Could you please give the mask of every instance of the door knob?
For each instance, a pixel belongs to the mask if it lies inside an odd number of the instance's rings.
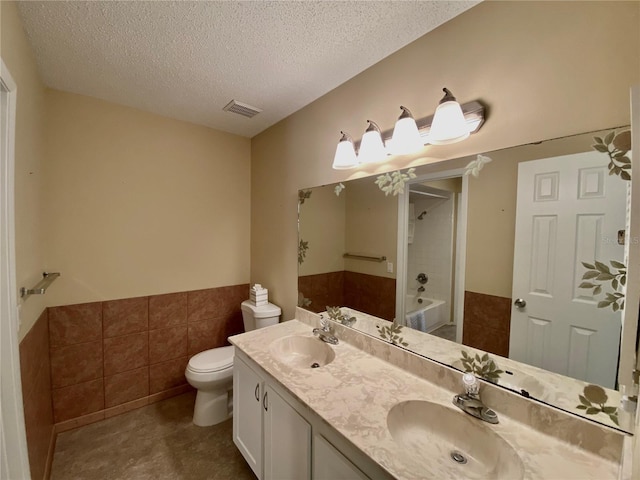
[[[524,299],[520,298],[519,298],[514,301],[514,305],[518,308],[523,308],[526,306],[526,302]]]

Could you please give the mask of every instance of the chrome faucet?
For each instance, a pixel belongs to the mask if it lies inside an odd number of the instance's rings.
[[[327,306],[327,313],[330,319],[343,325],[350,327],[357,321],[356,317],[351,316],[347,313],[342,313],[340,307],[335,307]],[[324,318],[321,314],[321,319]]]
[[[476,377],[470,373],[465,373],[462,378],[465,389],[465,394],[454,395],[453,404],[455,405],[466,413],[489,423],[495,424],[499,423],[498,417],[495,411],[487,407],[481,402],[479,394],[479,383]]]
[[[338,339],[333,333],[329,321],[322,316],[321,315],[320,320],[321,328],[313,328],[313,334],[319,337],[323,341],[330,344],[334,345],[338,345]]]

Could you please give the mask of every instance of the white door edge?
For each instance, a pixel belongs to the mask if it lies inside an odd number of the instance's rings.
[[[633,393],[633,370],[640,366],[639,356],[636,352],[636,343],[638,323],[638,314],[640,302],[640,269],[628,270],[625,297],[625,308],[623,312],[623,316],[618,377],[618,383],[621,391]],[[638,164],[640,157],[640,84],[632,87],[630,91],[632,140],[632,182],[630,198],[631,209],[633,213],[627,226],[627,265],[640,265],[640,224],[638,217],[640,210],[640,168]]]
[[[28,458],[18,348],[18,309],[15,266],[14,184],[15,122],[17,87],[4,62],[0,59],[1,64],[0,77],[0,86],[5,99],[0,114],[5,121],[1,123],[3,141],[0,153],[0,317],[0,382],[1,386],[0,401],[0,452],[1,458],[0,477],[10,479],[31,479]]]

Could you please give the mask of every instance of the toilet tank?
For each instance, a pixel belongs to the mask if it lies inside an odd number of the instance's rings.
[[[281,314],[281,308],[271,303],[259,306],[254,305],[250,300],[245,300],[241,305],[242,312],[245,331],[249,331],[277,324]]]

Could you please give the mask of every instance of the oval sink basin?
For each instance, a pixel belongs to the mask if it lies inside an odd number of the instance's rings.
[[[335,357],[335,352],[330,346],[316,337],[294,335],[275,340],[269,347],[273,356],[283,363],[296,368],[316,368],[324,366],[332,362]]]
[[[524,466],[516,451],[500,436],[493,431],[490,424],[484,422],[456,409],[426,401],[415,401],[401,402],[392,407],[387,416],[387,425],[393,439],[401,446],[408,463],[433,467],[438,465],[453,478],[486,479],[504,479],[515,480],[523,478]]]

